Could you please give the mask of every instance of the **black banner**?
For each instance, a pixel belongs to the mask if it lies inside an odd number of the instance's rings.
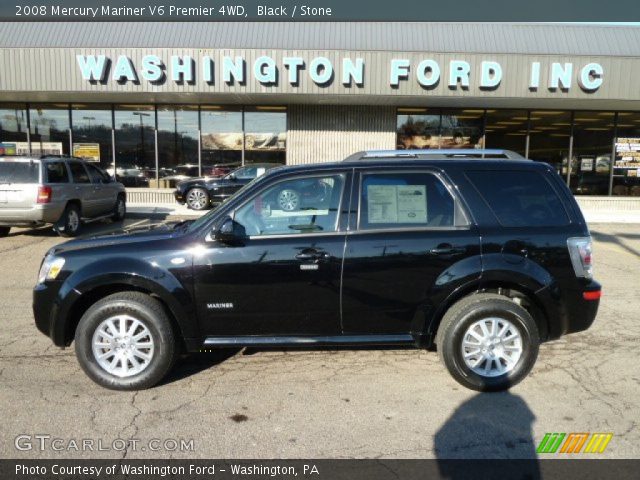
[[[535,479],[598,480],[614,478],[618,480],[635,479],[640,465],[639,460],[608,460],[578,459],[574,458],[564,460],[351,460],[112,460],[0,460],[0,480],[47,480],[51,479],[70,480],[120,480],[138,478],[193,480],[268,479],[289,480],[295,479],[342,480],[396,480],[441,479],[480,480]]]
[[[483,22],[487,21],[560,22],[640,22],[640,3],[636,0],[611,0],[604,2],[600,0],[458,0],[454,2],[438,0],[397,0],[391,1],[373,0],[217,0],[39,0],[0,0],[0,20],[7,21],[231,21],[449,21]]]

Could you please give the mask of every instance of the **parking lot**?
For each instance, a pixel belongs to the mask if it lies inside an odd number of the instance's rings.
[[[637,364],[640,333],[640,296],[636,291],[640,277],[640,225],[608,225],[594,225],[596,278],[603,284],[604,297],[593,329],[544,345],[531,375],[508,393],[480,394],[461,388],[441,366],[435,352],[405,349],[260,350],[226,351],[180,359],[167,383],[150,390],[134,393],[108,391],[93,384],[79,368],[72,349],[60,350],[34,328],[31,309],[31,291],[43,253],[62,240],[49,229],[15,230],[0,242],[0,399],[0,456],[6,458],[117,458],[197,457],[206,458],[334,458],[531,457],[546,432],[611,432],[614,436],[602,457],[632,458],[640,456],[640,435],[638,431],[640,372]],[[117,224],[99,223],[85,227],[88,235],[120,228]],[[158,220],[132,216],[125,223],[141,225]],[[62,439],[53,449],[50,440],[36,440],[36,434]],[[92,450],[81,446],[84,440],[94,441]],[[131,440],[123,450],[121,440]]]

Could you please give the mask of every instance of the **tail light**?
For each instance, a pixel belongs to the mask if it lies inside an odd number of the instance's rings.
[[[52,193],[52,191],[51,187],[47,186],[39,186],[38,190],[37,203],[41,204],[48,203],[51,201]]]
[[[576,276],[588,279],[593,278],[592,253],[592,242],[591,237],[574,237],[567,240],[568,249],[574,270]]]

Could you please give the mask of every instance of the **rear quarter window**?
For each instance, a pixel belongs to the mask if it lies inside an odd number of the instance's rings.
[[[565,208],[559,196],[547,179],[540,172],[529,170],[478,170],[465,172],[467,177],[475,187],[503,226],[511,227],[530,226],[564,226],[570,222]]]

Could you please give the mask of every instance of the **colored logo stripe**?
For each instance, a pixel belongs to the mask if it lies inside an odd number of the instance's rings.
[[[593,433],[585,432],[577,433],[546,433],[535,452],[545,454],[562,453],[571,454],[584,453],[603,453],[614,435],[611,433]],[[586,442],[586,447],[582,450]],[[558,453],[561,443],[562,445]]]

